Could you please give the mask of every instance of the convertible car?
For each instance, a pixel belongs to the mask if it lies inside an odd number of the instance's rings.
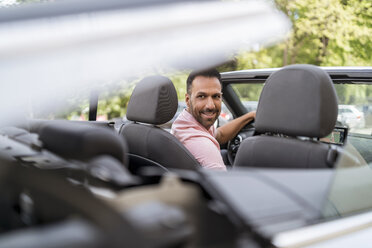
[[[148,76],[136,84],[128,106],[127,118],[132,122],[124,123],[118,130],[112,122],[29,119],[21,124],[1,127],[1,224],[0,247],[92,247],[111,246],[148,247],[345,247],[352,244],[361,247],[369,244],[372,203],[370,189],[372,174],[369,166],[371,137],[367,122],[364,130],[350,129],[337,122],[338,101],[343,95],[337,96],[338,87],[368,87],[372,80],[372,68],[323,68],[307,65],[293,65],[280,69],[239,71],[223,73],[222,80],[225,103],[236,117],[246,112],[243,101],[256,99],[243,95],[258,88],[259,93],[256,122],[247,125],[226,147],[230,166],[229,172],[215,172],[204,170],[184,147],[167,131],[157,126],[169,121],[177,111],[177,94],[171,80],[162,76]]]
[[[64,1],[32,7],[0,10],[0,67],[1,83],[0,159],[0,247],[356,247],[368,247],[371,242],[372,204],[370,189],[372,177],[369,165],[372,159],[369,107],[369,88],[372,81],[372,68],[321,68],[309,65],[292,65],[284,68],[227,72],[222,74],[224,103],[235,118],[257,106],[257,119],[243,128],[235,138],[220,148],[227,150],[225,159],[230,169],[226,172],[205,171],[184,147],[170,133],[159,126],[171,120],[177,111],[178,99],[173,83],[163,75],[141,77],[131,95],[126,115],[128,124],[97,120],[99,89],[112,87],[109,81],[138,79],[139,69],[144,70],[150,65],[170,64],[175,67],[204,69],[215,66],[225,59],[222,55],[233,50],[244,26],[248,34],[255,33],[258,37],[248,37],[252,45],[289,26],[278,12],[261,3],[203,3],[195,8],[186,1],[117,1],[111,0],[86,6],[82,1]],[[54,120],[51,110],[63,107],[60,100],[68,95],[75,99],[79,91],[91,96],[89,103],[89,121]],[[365,125],[352,127],[338,120],[339,105],[352,106],[364,111]],[[187,13],[200,9],[191,20],[164,13]],[[46,109],[48,120],[36,118],[39,108]],[[260,29],[247,25],[252,21],[261,23]],[[198,42],[209,37],[214,42]]]

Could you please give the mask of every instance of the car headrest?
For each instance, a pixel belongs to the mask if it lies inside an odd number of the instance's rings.
[[[337,96],[332,82],[328,74],[323,70],[318,67],[311,65],[291,65],[282,68],[282,69],[273,73],[267,80],[261,94],[256,115],[255,128],[258,133],[274,133],[292,136],[319,137],[318,138],[326,136],[333,130],[336,122],[338,111],[338,105]]]
[[[53,122],[48,122],[42,125],[39,130],[39,139],[43,142],[43,147],[57,154],[69,159],[89,160],[96,156],[103,155],[110,155],[118,160],[125,165],[127,165],[127,147],[125,141],[117,134],[112,130],[101,127],[96,127],[86,124],[67,121],[51,121]]]
[[[150,124],[159,125],[168,122],[176,114],[178,103],[177,93],[173,84],[170,79],[162,76],[151,76],[143,79],[137,84],[131,96],[127,110],[127,120],[136,121]]]

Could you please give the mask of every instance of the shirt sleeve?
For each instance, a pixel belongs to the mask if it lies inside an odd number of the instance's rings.
[[[216,146],[208,137],[202,137],[194,137],[186,140],[184,143],[185,146],[202,166],[207,169],[219,170],[226,171],[226,167],[223,161],[220,151]]]

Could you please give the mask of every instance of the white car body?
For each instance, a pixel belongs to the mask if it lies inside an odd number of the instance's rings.
[[[358,110],[355,106],[351,105],[339,105],[339,111],[337,119],[339,121],[344,125],[350,128],[364,128],[365,126],[365,120],[364,113]]]

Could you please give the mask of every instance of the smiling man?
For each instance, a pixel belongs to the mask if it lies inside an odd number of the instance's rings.
[[[211,70],[199,72],[192,72],[187,79],[187,92],[185,96],[187,107],[178,117],[172,126],[172,132],[180,141],[193,155],[196,159],[204,168],[218,170],[226,170],[220,151],[220,144],[224,144],[234,137],[246,124],[255,118],[255,112],[251,112],[233,120],[223,126],[216,129],[213,125],[218,118],[221,111],[222,97],[221,77],[219,72],[212,68]]]

